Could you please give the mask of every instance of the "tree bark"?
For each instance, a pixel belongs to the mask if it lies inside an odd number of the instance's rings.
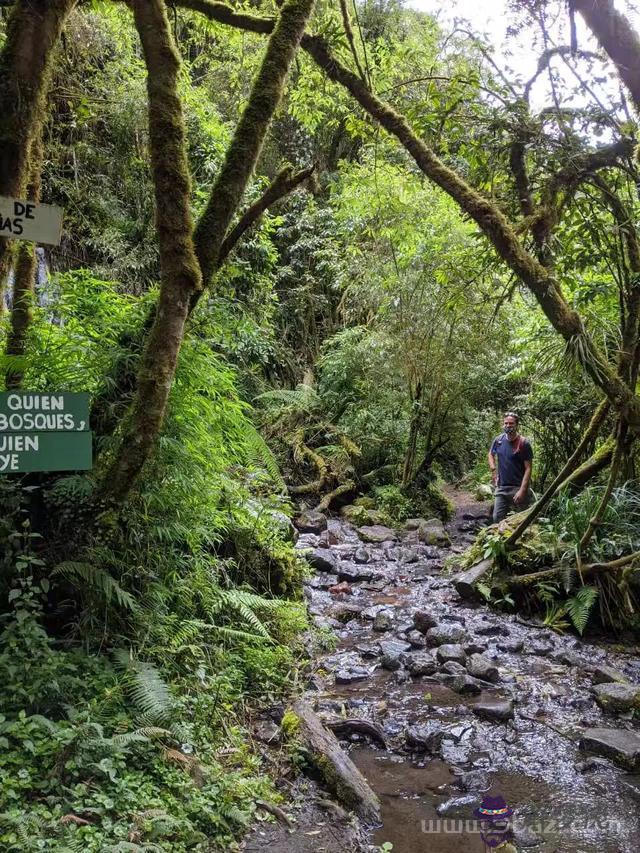
[[[314,4],[314,0],[289,0],[284,4],[268,45],[246,107],[230,145],[204,214],[194,235],[190,211],[190,182],[182,108],[177,92],[179,59],[171,34],[165,7],[161,0],[130,0],[148,71],[149,120],[158,234],[162,275],[159,300],[153,325],[145,347],[130,419],[125,428],[119,452],[102,481],[102,497],[120,503],[126,496],[150,454],[161,429],[188,316],[205,282],[209,281],[217,263],[224,238],[258,159],[269,124],[282,96],[285,79]]]
[[[180,62],[172,37],[163,0],[131,0],[135,23],[140,37],[147,69],[150,144],[156,209],[156,225],[160,250],[161,278],[159,298],[154,322],[147,341],[138,378],[137,391],[129,421],[126,425],[119,450],[102,483],[102,496],[113,501],[123,500],[147,459],[161,428],[181,346],[190,298],[203,284],[192,240],[193,226],[190,210],[191,185],[186,150],[186,137],[181,103],[178,94]]]
[[[22,241],[18,248],[16,264],[10,327],[7,339],[6,350],[7,356],[19,358],[25,355],[27,332],[32,320],[35,291],[36,259],[35,244]],[[36,203],[40,202],[41,186],[41,174],[43,158],[43,145],[41,128],[32,144],[30,162],[31,179],[27,194],[28,199]],[[8,363],[5,376],[6,389],[21,388],[24,372],[23,367]]]
[[[77,0],[18,0],[9,17],[5,42],[0,57],[0,196],[24,197],[28,177],[28,162],[33,141],[40,131],[53,54],[66,19]],[[7,255],[9,251],[8,240],[0,237],[0,312],[4,303],[3,293],[8,269]]]
[[[615,9],[613,0],[570,0],[571,7],[580,13],[598,41],[614,63],[621,78],[629,90],[636,110],[640,113],[640,39],[627,18]]]
[[[370,91],[360,78],[337,60],[322,37],[305,34],[300,44],[332,80],[347,89],[366,112],[401,143],[425,175],[453,199],[463,212],[473,219],[491,243],[498,255],[530,290],[553,327],[574,350],[584,370],[609,399],[613,407],[635,432],[640,431],[640,398],[624,383],[588,334],[581,317],[565,300],[551,271],[547,269],[524,247],[511,224],[499,208],[467,183],[461,176],[443,163],[425,142],[418,137],[404,117]],[[273,20],[245,14],[236,14],[224,4],[207,0],[177,0],[178,5],[198,11],[214,20],[258,33],[270,33],[274,25]]]

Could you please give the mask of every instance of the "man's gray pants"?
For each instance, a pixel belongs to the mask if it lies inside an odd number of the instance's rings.
[[[531,503],[531,492],[528,490],[522,503],[515,504],[513,499],[520,487],[509,487],[505,486],[496,488],[493,518],[495,524],[505,518],[508,513],[513,511],[518,512],[528,507]]]

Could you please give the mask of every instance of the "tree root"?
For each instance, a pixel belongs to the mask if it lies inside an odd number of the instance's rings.
[[[341,496],[350,492],[354,491],[356,487],[354,481],[349,480],[338,486],[326,495],[322,499],[315,508],[316,511],[324,512],[330,509],[332,503]]]
[[[324,722],[325,726],[335,733],[341,736],[356,732],[368,736],[386,749],[387,744],[381,728],[375,724],[362,718],[353,717],[342,719],[332,719]]]

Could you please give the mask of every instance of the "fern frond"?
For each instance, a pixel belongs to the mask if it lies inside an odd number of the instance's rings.
[[[244,428],[245,434],[245,449],[247,460],[251,464],[261,466],[265,469],[280,491],[286,491],[286,486],[276,459],[265,440],[258,430],[247,420]]]
[[[593,586],[582,586],[573,597],[567,600],[566,605],[566,610],[576,630],[582,635],[586,627],[591,611],[599,593],[597,588]]]
[[[117,666],[125,673],[125,688],[131,700],[148,720],[164,721],[170,717],[173,707],[173,701],[168,688],[154,664],[140,660],[124,649],[117,649],[114,653],[114,658]]]
[[[115,600],[118,605],[129,612],[134,612],[138,611],[138,605],[132,595],[121,587],[117,581],[107,572],[100,568],[88,563],[72,561],[64,561],[54,568],[52,572],[53,576],[60,576],[80,590],[84,589],[97,596],[106,604],[110,604]]]

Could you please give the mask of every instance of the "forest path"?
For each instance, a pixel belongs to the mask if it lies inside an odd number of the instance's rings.
[[[336,634],[337,646],[330,651],[315,651],[306,695],[321,716],[359,716],[378,724],[385,734],[386,750],[370,743],[364,734],[351,734],[343,744],[381,799],[383,825],[367,837],[313,801],[319,790],[314,783],[296,781],[288,811],[295,820],[295,828],[261,825],[242,844],[247,853],[266,849],[278,853],[347,853],[391,841],[394,853],[472,853],[485,850],[472,813],[485,795],[502,796],[515,813],[516,849],[553,853],[634,853],[640,848],[640,774],[626,772],[608,760],[579,751],[579,741],[589,729],[608,729],[621,750],[640,751],[640,736],[631,714],[605,714],[594,700],[593,683],[611,676],[602,667],[614,667],[632,682],[640,681],[638,651],[607,647],[532,626],[483,605],[460,600],[444,563],[449,554],[464,550],[487,519],[488,505],[447,487],[457,511],[447,526],[451,545],[426,545],[424,531],[353,527],[341,519],[329,519],[326,531],[301,534],[297,547],[312,549],[309,558],[317,572],[304,586],[310,612],[317,625]]]

